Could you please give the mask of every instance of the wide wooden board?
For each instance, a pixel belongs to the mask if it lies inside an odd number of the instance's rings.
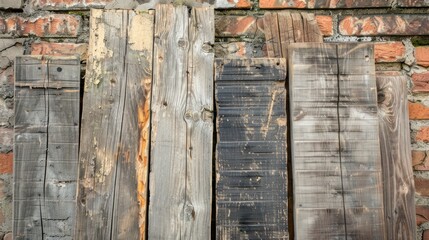
[[[294,195],[295,239],[385,239],[385,231],[380,153],[378,133],[377,104],[373,47],[368,44],[336,44],[304,43],[302,44],[291,44],[289,51],[289,87],[291,92],[290,103],[291,124],[292,160],[294,182]]]
[[[146,233],[146,215],[148,162],[150,103],[152,71],[153,24],[154,18],[153,14],[123,10],[91,10],[89,55],[83,105],[80,153],[78,204],[76,233],[77,239],[145,239]]]
[[[416,239],[416,219],[414,195],[415,191],[411,161],[411,149],[408,114],[407,85],[407,78],[403,75],[397,72],[377,72],[376,76],[377,80],[378,100],[378,114],[380,129],[380,141],[383,175],[383,182],[386,226],[387,232],[387,239],[395,240],[406,239]]]
[[[38,56],[22,56],[15,59],[15,125],[14,163],[13,234],[15,239],[44,239],[51,238],[74,239],[74,233],[78,156],[80,89],[80,62],[78,58]]]
[[[286,131],[286,63],[285,59],[250,59],[246,60],[217,60],[215,66],[217,117],[216,180],[216,239],[289,239],[288,228],[288,215]]]
[[[214,55],[211,46],[214,41],[214,10],[210,7],[193,8],[191,13],[186,6],[158,5],[156,11],[155,43],[154,52],[154,80],[152,101],[150,187],[149,220],[149,239],[210,239],[212,177],[213,111],[213,63]]]

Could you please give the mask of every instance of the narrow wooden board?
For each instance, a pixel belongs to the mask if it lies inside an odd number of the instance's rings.
[[[314,14],[308,13],[299,13],[287,11],[279,11],[277,12],[267,12],[264,16],[264,26],[268,57],[279,57],[288,58],[287,50],[290,43],[299,42],[323,42],[323,37],[317,24]]]
[[[378,115],[380,126],[380,137],[381,153],[383,173],[383,185],[385,200],[385,216],[387,232],[387,239],[395,240],[406,239],[416,239],[416,219],[414,194],[415,190],[413,178],[413,172],[411,164],[411,152],[408,113],[407,86],[407,78],[398,72],[376,72],[378,96]]]
[[[381,164],[378,134],[377,106],[375,80],[375,70],[372,44],[331,44],[308,43],[304,44],[292,44],[289,50],[290,113],[293,120],[291,124],[292,160],[294,184],[295,239],[341,239],[348,238],[365,239],[385,239],[385,233],[381,171]]]
[[[74,239],[74,233],[77,174],[78,156],[80,89],[80,62],[78,58],[38,56],[22,56],[15,59],[15,128],[14,163],[13,232],[15,239],[40,239],[51,238]]]
[[[150,183],[149,222],[149,239],[210,239],[211,207],[211,182],[213,127],[212,113],[213,109],[213,60],[214,56],[211,45],[214,41],[214,10],[210,7],[195,8],[189,13],[186,6],[158,5],[156,11],[156,16],[154,56],[154,77],[152,103]]]
[[[215,66],[217,117],[216,182],[216,239],[289,239],[288,228],[288,218],[286,148],[286,91],[285,87],[286,69],[286,59],[251,59],[247,60],[217,60]]]
[[[145,239],[147,192],[150,104],[152,69],[153,23],[154,19],[153,14],[122,10],[91,10],[89,55],[83,105],[80,153],[78,204],[76,233],[77,239]]]

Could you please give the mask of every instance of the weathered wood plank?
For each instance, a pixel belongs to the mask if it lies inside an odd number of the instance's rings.
[[[377,72],[378,108],[378,117],[380,125],[380,140],[383,175],[383,181],[386,228],[387,228],[387,239],[397,240],[402,239],[416,239],[416,218],[414,196],[415,189],[414,188],[413,173],[411,163],[411,157],[407,97],[407,78],[397,72]]]
[[[211,207],[211,183],[213,124],[212,118],[213,106],[213,61],[214,55],[210,45],[214,42],[214,13],[213,8],[204,7],[191,9],[190,15],[186,6],[158,5],[156,13],[154,60],[154,81],[152,101],[151,146],[150,196],[149,213],[149,239],[210,239]]]
[[[251,59],[247,60],[217,60],[215,66],[216,91],[218,137],[216,153],[216,239],[289,239],[287,219],[288,215],[287,190],[286,141],[286,91],[285,87],[286,69],[286,59]]]
[[[314,44],[292,44],[289,50],[289,66],[291,98],[292,129],[291,133],[294,183],[295,238],[300,239],[341,239],[348,238],[365,239],[385,239],[382,184],[381,179],[381,165],[378,135],[378,127],[373,52],[372,46],[367,44]]]
[[[145,239],[147,192],[150,93],[152,73],[153,14],[123,10],[92,10],[90,25],[91,31],[89,52],[91,53],[88,61],[82,118],[82,131],[80,154],[80,175],[76,234],[78,239]]]
[[[75,217],[78,153],[80,89],[80,61],[75,58],[36,56],[25,56],[16,58],[15,115],[14,177],[14,206],[13,233],[16,239],[38,239],[53,238],[74,239],[73,227],[75,223]],[[56,81],[60,79],[67,79],[67,83]],[[63,209],[55,208],[60,202]],[[68,68],[61,68],[64,64],[66,64]]]

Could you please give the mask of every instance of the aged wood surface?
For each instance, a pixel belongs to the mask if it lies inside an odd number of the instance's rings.
[[[77,239],[145,239],[147,192],[148,158],[151,80],[152,76],[153,14],[122,10],[91,10],[89,55],[83,105],[80,156],[77,222],[76,232]]]
[[[13,234],[15,239],[74,239],[74,232],[77,178],[79,129],[80,63],[79,59],[75,58],[36,56],[24,56],[16,58],[15,67],[15,129],[14,162]]]
[[[190,15],[186,6],[158,5],[156,12],[155,42],[154,53],[154,79],[152,105],[150,183],[149,222],[149,239],[210,239],[211,210],[213,122],[212,118],[213,106],[213,60],[214,56],[211,45],[214,41],[214,9],[209,7],[193,8]]]
[[[407,78],[397,72],[377,72],[378,106],[378,113],[380,128],[380,139],[381,151],[383,174],[385,214],[387,233],[387,239],[395,240],[404,239],[416,239],[416,218],[414,196],[415,191],[413,177],[413,172],[411,164],[411,157],[408,113],[407,86],[406,87]]]
[[[286,91],[285,87],[286,71],[286,59],[252,59],[250,60],[217,60],[215,66],[217,117],[216,182],[216,239],[289,239],[288,224],[286,140]]]
[[[290,43],[299,42],[323,42],[323,37],[317,24],[314,14],[310,13],[299,13],[287,11],[278,11],[276,12],[266,12],[264,16],[264,25],[267,48],[267,53],[268,57],[279,57],[288,58],[287,50]]]
[[[306,44],[292,44],[289,50],[289,85],[291,93],[290,103],[291,125],[292,159],[294,187],[295,238],[302,239],[385,239],[385,232],[381,170],[381,164],[378,134],[377,103],[373,49],[370,44],[329,44],[310,43]]]

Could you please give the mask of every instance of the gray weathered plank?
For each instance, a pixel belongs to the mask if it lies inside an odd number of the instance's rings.
[[[289,50],[290,96],[290,109],[293,120],[291,124],[292,160],[294,183],[295,238],[300,239],[343,239],[347,238],[360,239],[385,239],[385,231],[381,174],[381,165],[378,135],[377,109],[373,49],[369,44],[326,44],[310,43],[308,44],[292,44]]]
[[[39,56],[24,56],[16,58],[15,93],[15,134],[14,157],[14,203],[13,234],[16,239],[35,239],[56,238],[70,239],[74,238],[74,233],[77,177],[79,125],[80,73],[80,61],[75,58]],[[57,81],[62,79],[67,79],[67,83]],[[57,208],[59,203],[62,208]]]
[[[90,25],[91,29],[89,55],[83,105],[80,156],[77,222],[76,233],[77,239],[145,239],[147,192],[149,126],[150,112],[150,97],[152,72],[153,14],[123,10],[92,10]]]
[[[210,45],[214,42],[214,15],[213,8],[204,7],[192,9],[190,15],[186,6],[158,5],[156,12],[154,59],[154,80],[152,102],[151,143],[149,225],[149,239],[210,239],[211,203],[211,183],[213,123],[212,119],[213,103],[213,53]]]
[[[289,239],[288,229],[286,139],[286,91],[285,87],[286,69],[286,59],[250,59],[248,60],[217,60],[215,66],[218,139],[216,153],[216,239]]]
[[[415,192],[411,162],[411,157],[408,113],[407,88],[407,78],[397,72],[377,72],[376,76],[377,80],[378,100],[378,115],[380,127],[380,140],[383,175],[383,182],[386,226],[387,230],[387,239],[395,240],[404,239],[416,239],[416,219],[414,193]]]

